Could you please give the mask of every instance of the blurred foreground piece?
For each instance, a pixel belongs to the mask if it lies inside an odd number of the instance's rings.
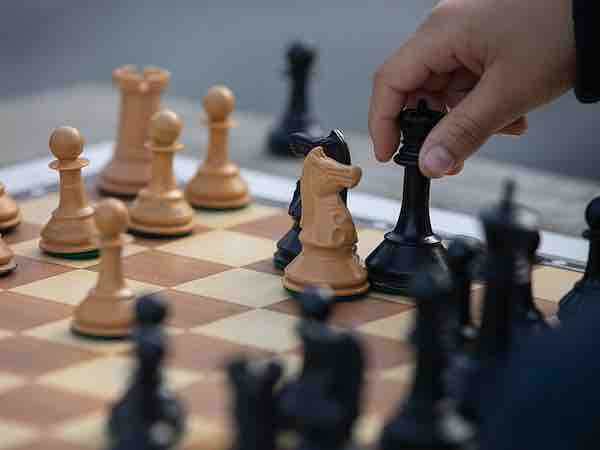
[[[151,116],[160,109],[160,94],[168,85],[170,78],[170,73],[162,69],[154,67],[147,67],[141,72],[134,66],[128,65],[113,70],[113,82],[119,87],[121,99],[119,121],[116,141],[113,158],[101,173],[98,186],[100,190],[108,194],[120,196],[135,196],[139,190],[147,185],[151,177],[151,164],[152,156],[150,150],[145,147]]]
[[[447,367],[447,359],[444,351],[443,336],[445,313],[444,307],[451,301],[452,285],[447,271],[435,264],[423,268],[414,279],[410,290],[416,299],[417,309],[416,325],[412,339],[416,349],[416,367],[411,390],[398,412],[385,427],[381,436],[380,447],[383,450],[416,449],[442,450],[463,449],[473,436],[472,428],[454,411],[453,403],[445,401],[447,397],[444,381],[444,374]]]
[[[251,201],[247,184],[241,177],[239,169],[229,158],[229,130],[237,124],[230,118],[235,106],[235,97],[232,91],[224,86],[212,86],[204,98],[204,106],[207,116],[207,125],[209,129],[209,140],[206,158],[195,175],[189,182],[186,189],[186,197],[192,206],[201,208],[218,209],[234,209],[248,205]]]
[[[51,162],[49,167],[59,172],[60,181],[59,200],[59,205],[53,212],[49,221],[42,230],[39,245],[43,251],[59,256],[84,257],[96,257],[98,248],[96,240],[97,231],[94,221],[94,210],[88,201],[81,170],[89,164],[89,160],[79,157],[83,151],[84,140],[77,129],[70,127],[59,127],[51,135],[49,145],[53,154],[57,159]]]
[[[586,315],[594,308],[600,305],[600,197],[597,197],[588,204],[585,214],[585,218],[589,228],[583,233],[583,237],[589,241],[589,248],[588,259],[585,273],[581,279],[577,281],[571,291],[564,296],[561,300],[558,315],[561,322],[565,322],[570,320],[577,315]]]
[[[156,113],[151,119],[150,134],[150,139],[146,144],[153,154],[152,165],[152,177],[148,186],[142,189],[130,209],[131,219],[130,229],[138,233],[160,236],[178,236],[190,233],[194,225],[194,212],[186,200],[182,191],[178,188],[173,169],[173,160],[176,152],[182,151],[183,146],[178,140],[182,127],[182,123],[176,114],[168,110],[163,110]]]
[[[341,164],[328,157],[321,146],[310,151],[304,162],[301,184],[302,211],[300,240],[302,244],[302,251],[284,270],[283,286],[295,293],[302,293],[307,286],[324,286],[330,288],[335,298],[345,298],[358,296],[367,292],[369,286],[365,269],[361,265],[356,252],[357,234],[351,215],[339,194],[343,189],[355,187],[359,183],[361,176],[361,168]]]
[[[320,137],[324,133],[311,111],[309,99],[309,80],[317,54],[316,49],[302,42],[295,42],[287,49],[287,62],[288,66],[286,72],[291,81],[288,104],[282,119],[270,133],[268,140],[268,147],[272,153],[282,156],[291,156],[295,155],[290,151],[290,133],[302,132],[313,138]]]
[[[165,385],[162,374],[162,364],[167,350],[166,339],[162,327],[167,314],[167,306],[156,296],[151,295],[140,298],[136,306],[136,314],[137,326],[134,336],[137,366],[129,388],[122,399],[113,407],[109,421],[109,431],[115,450],[123,442],[135,442],[142,449],[163,450],[172,449],[181,439],[185,426],[184,412],[179,402]]]
[[[296,133],[290,136],[290,148],[295,154],[305,157],[313,149],[317,147],[322,147],[326,155],[341,164],[350,165],[351,159],[348,146],[341,131],[336,129],[330,132],[328,136],[315,139],[308,135],[300,133]],[[274,262],[275,266],[283,270],[300,252],[302,247],[299,237],[301,230],[302,205],[301,196],[301,181],[298,180],[296,186],[288,211],[293,221],[293,226],[277,243],[277,250],[274,256]],[[340,192],[340,196],[345,205],[347,202],[347,187]]]
[[[276,450],[277,430],[277,408],[275,396],[275,387],[282,375],[283,371],[281,366],[274,362],[269,362],[263,367],[252,367],[245,359],[236,359],[227,366],[229,380],[233,393],[233,414],[237,431],[232,450]]]
[[[402,132],[402,146],[394,158],[396,163],[405,167],[401,212],[395,228],[385,235],[385,240],[369,255],[365,261],[373,289],[397,295],[408,294],[407,290],[412,278],[420,268],[433,262],[447,271],[446,251],[440,239],[433,233],[430,220],[429,205],[430,180],[421,174],[418,165],[419,153],[423,144],[429,133],[443,117],[443,113],[429,109],[425,100],[421,100],[416,109],[406,109],[398,116],[398,125]]]
[[[21,216],[19,208],[13,198],[7,193],[4,185],[0,182],[0,232],[4,232],[12,229],[18,225],[21,221]]]
[[[95,213],[95,221],[100,233],[101,262],[96,286],[91,290],[86,298],[75,308],[72,328],[76,333],[93,337],[103,337],[118,338],[130,336],[133,323],[133,311],[134,293],[127,286],[124,278],[122,266],[122,249],[125,243],[123,233],[127,228],[129,218],[127,209],[124,203],[114,198],[105,200],[97,205]]]

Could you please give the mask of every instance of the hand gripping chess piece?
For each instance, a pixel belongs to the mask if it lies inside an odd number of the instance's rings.
[[[285,73],[291,80],[288,104],[285,113],[280,121],[269,134],[268,143],[269,151],[280,156],[298,156],[290,148],[290,134],[300,132],[312,138],[323,136],[323,131],[311,110],[309,100],[309,86],[310,78],[317,55],[316,49],[307,43],[299,42],[294,42],[289,47],[286,54],[288,67]]]
[[[128,212],[124,203],[116,199],[105,199],[96,206],[95,217],[96,223],[100,232],[100,240],[101,256],[100,269],[96,286],[90,290],[88,296],[75,308],[72,329],[77,334],[93,337],[118,338],[126,337],[130,335],[133,322],[133,308],[134,294],[126,285],[123,275],[121,253],[125,241],[122,233],[126,230],[128,223]]]
[[[235,122],[228,117],[233,112],[235,104],[235,97],[231,90],[224,86],[213,86],[204,98],[204,106],[207,116],[207,123],[210,135],[206,159],[188,184],[186,190],[186,196],[191,205],[198,208],[219,209],[234,209],[248,205],[251,201],[247,183],[241,178],[239,169],[229,158],[229,145],[228,141],[230,128],[235,127]]]
[[[58,171],[60,176],[59,199],[59,204],[52,214],[51,218],[41,231],[41,238],[39,245],[42,250],[53,255],[74,258],[87,258],[96,257],[98,248],[96,241],[97,231],[93,216],[94,210],[88,201],[82,176],[81,170],[89,164],[89,160],[79,157],[83,150],[84,140],[77,129],[70,127],[59,127],[51,134],[49,145],[53,154],[57,159],[50,163],[50,168]]]
[[[425,100],[421,100],[416,109],[406,109],[399,114],[398,124],[403,136],[402,147],[393,159],[396,163],[405,167],[401,212],[394,230],[386,234],[384,240],[367,258],[365,262],[373,289],[394,294],[405,295],[412,278],[420,268],[434,262],[447,271],[446,251],[440,238],[433,233],[430,220],[429,205],[430,180],[422,175],[418,167],[419,152],[429,133],[443,117],[443,113],[429,109]]]
[[[185,429],[185,412],[179,401],[169,389],[163,378],[162,367],[167,350],[167,339],[162,328],[168,312],[166,304],[153,294],[140,298],[135,307],[136,327],[133,338],[137,365],[129,387],[123,397],[112,409],[108,425],[109,434],[117,448],[127,448],[127,450],[166,450],[174,448],[180,441]],[[123,442],[136,444],[130,447],[118,446]]]
[[[360,264],[356,251],[357,235],[350,213],[339,195],[341,190],[357,186],[361,177],[361,171],[358,167],[341,164],[326,156],[323,148],[317,147],[311,151],[305,160],[301,182],[302,212],[300,240],[302,244],[302,251],[284,270],[283,286],[295,293],[302,293],[307,286],[320,286],[330,288],[335,298],[350,298],[366,293],[369,287],[366,271]]]
[[[173,171],[173,160],[175,153],[182,150],[183,146],[178,140],[182,127],[182,123],[176,114],[168,110],[158,111],[152,118],[150,129],[150,139],[146,145],[153,152],[152,169],[152,177],[149,185],[141,190],[130,209],[131,222],[130,231],[138,233],[159,236],[176,236],[188,234],[192,231],[194,224],[194,211],[187,202],[182,191],[178,187]]]
[[[305,158],[311,150],[317,147],[322,147],[327,156],[342,164],[351,165],[351,158],[348,146],[341,131],[337,129],[331,131],[329,135],[325,137],[314,138],[309,135],[301,133],[295,133],[289,136],[290,144],[290,150],[295,154]],[[282,270],[299,254],[302,248],[299,238],[301,230],[300,222],[302,216],[301,183],[298,179],[288,211],[289,215],[293,221],[293,224],[289,231],[277,242],[277,249],[274,255],[274,265],[278,268]],[[347,189],[343,189],[339,194],[345,205],[347,201]]]
[[[150,181],[152,156],[150,150],[145,147],[151,116],[160,109],[160,94],[168,85],[170,78],[170,73],[162,69],[154,67],[147,67],[141,72],[134,66],[128,65],[113,70],[113,82],[119,87],[121,96],[119,123],[113,158],[100,174],[99,188],[102,192],[114,195],[127,197],[134,196]]]
[[[560,301],[559,306],[558,317],[560,321],[566,323],[578,315],[583,315],[596,314],[595,310],[600,306],[600,197],[597,197],[588,204],[585,214],[585,218],[589,228],[583,233],[583,237],[589,241],[589,248],[588,259],[585,272],[581,279],[575,283],[573,287]]]
[[[0,232],[4,232],[12,229],[18,225],[21,221],[21,216],[20,211],[14,199],[7,193],[4,185],[0,182]]]

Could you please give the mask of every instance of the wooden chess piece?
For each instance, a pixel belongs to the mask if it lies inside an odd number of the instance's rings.
[[[188,184],[186,190],[186,196],[191,205],[195,207],[214,209],[231,209],[238,208],[248,205],[251,201],[247,183],[241,178],[239,169],[229,158],[228,154],[229,146],[228,141],[229,129],[235,126],[235,122],[229,118],[234,109],[235,103],[235,97],[231,90],[224,86],[213,86],[204,98],[204,106],[207,116],[207,124],[210,130],[210,135],[206,159]]]
[[[68,257],[96,257],[98,247],[96,241],[97,230],[93,218],[94,210],[88,201],[82,176],[81,170],[90,163],[87,159],[79,157],[83,151],[84,140],[77,129],[70,127],[59,127],[51,134],[49,145],[53,154],[57,159],[51,162],[49,167],[59,172],[60,181],[59,204],[52,214],[51,218],[41,231],[41,238],[39,245],[42,250],[51,254]]]
[[[145,146],[151,117],[160,109],[160,95],[169,83],[170,75],[168,71],[154,67],[147,67],[141,72],[134,66],[128,65],[113,70],[113,82],[119,87],[121,96],[119,124],[113,158],[101,173],[98,187],[102,192],[114,195],[127,197],[134,196],[150,182],[152,154]]]
[[[13,271],[17,266],[16,262],[14,260],[14,254],[2,238],[0,235],[0,275],[5,275]]]
[[[192,231],[194,224],[194,211],[185,199],[184,194],[178,187],[173,170],[173,160],[175,153],[183,149],[183,145],[178,140],[182,127],[182,122],[174,112],[167,110],[156,112],[151,120],[150,139],[146,145],[153,152],[152,171],[152,177],[149,185],[141,190],[130,209],[131,222],[130,229],[134,232],[159,236],[176,236],[188,234]]]
[[[4,185],[0,182],[0,231],[3,232],[11,229],[17,226],[21,221],[21,216],[20,211],[14,199],[7,193]]]
[[[309,286],[320,286],[330,288],[335,298],[355,297],[366,292],[369,287],[366,270],[361,266],[356,252],[357,234],[351,216],[340,195],[341,190],[356,186],[361,178],[361,171],[358,167],[341,164],[326,155],[322,147],[317,147],[311,151],[305,159],[301,181],[301,199],[303,207],[300,238],[302,245],[302,251],[284,270],[283,286],[296,293],[301,293]]]
[[[129,218],[127,209],[124,203],[114,198],[104,200],[97,205],[95,213],[95,220],[100,233],[101,263],[96,286],[90,290],[88,296],[75,308],[72,329],[77,334],[93,337],[118,338],[129,336],[134,322],[134,293],[126,286],[122,266],[122,248],[126,242],[122,234],[127,228]]]

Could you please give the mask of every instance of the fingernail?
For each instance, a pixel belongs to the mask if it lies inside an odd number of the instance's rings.
[[[431,176],[438,177],[444,176],[447,172],[455,166],[456,162],[448,150],[440,146],[436,146],[432,148],[424,155],[423,164],[427,172],[429,172]]]

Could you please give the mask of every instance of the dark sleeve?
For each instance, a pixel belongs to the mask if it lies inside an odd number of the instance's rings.
[[[600,47],[600,1],[596,0],[573,0],[573,16],[575,27],[575,36],[577,57],[575,94],[580,103],[593,103],[600,100],[600,55],[598,51]]]

